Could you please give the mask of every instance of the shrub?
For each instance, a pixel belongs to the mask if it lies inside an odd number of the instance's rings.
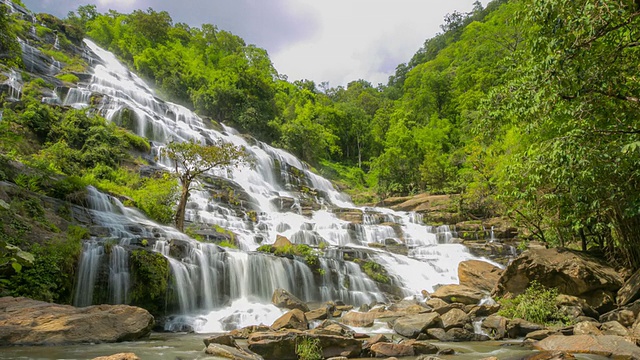
[[[557,289],[553,288],[547,288],[534,280],[530,284],[524,293],[519,295],[513,299],[500,299],[501,309],[497,314],[511,318],[519,318],[528,321],[540,324],[561,324],[568,323],[570,320],[560,312],[556,304],[556,298],[558,294]]]
[[[133,286],[131,292],[132,305],[140,306],[148,310],[152,314],[157,315],[163,310],[165,302],[170,272],[167,259],[161,254],[145,250],[139,249],[131,252],[130,259]]]
[[[321,360],[324,358],[322,349],[320,346],[320,340],[316,338],[304,337],[298,339],[296,346],[296,354],[299,360]]]

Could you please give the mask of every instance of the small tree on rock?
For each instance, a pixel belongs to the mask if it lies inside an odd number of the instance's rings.
[[[175,217],[175,222],[176,226],[180,231],[184,231],[184,220],[187,202],[195,179],[214,168],[227,169],[249,163],[249,156],[244,147],[231,144],[219,140],[216,144],[209,146],[204,146],[198,143],[194,140],[190,140],[186,142],[173,142],[161,150],[161,155],[166,157],[173,161],[174,165],[174,171],[180,181],[182,189]]]

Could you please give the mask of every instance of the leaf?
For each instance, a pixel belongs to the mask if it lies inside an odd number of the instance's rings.
[[[21,264],[17,262],[13,262],[12,265],[13,269],[17,272],[20,272],[22,268],[22,265]]]

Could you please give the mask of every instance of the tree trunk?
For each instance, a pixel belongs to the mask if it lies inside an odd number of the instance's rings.
[[[184,220],[186,209],[187,202],[190,195],[190,181],[182,181],[182,189],[180,199],[178,205],[176,214],[175,219],[176,228],[180,231],[184,231]]]

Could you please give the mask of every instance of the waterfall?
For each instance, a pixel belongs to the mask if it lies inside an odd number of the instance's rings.
[[[399,288],[405,296],[417,295],[425,289],[431,292],[436,285],[457,282],[457,265],[462,261],[474,258],[463,245],[451,243],[456,233],[447,226],[432,227],[424,225],[421,215],[374,207],[358,208],[326,179],[312,172],[308,166],[290,153],[256,140],[248,141],[234,129],[223,125],[219,132],[187,108],[159,99],[147,84],[117,61],[113,55],[86,39],[88,63],[93,64],[91,79],[68,92],[63,104],[79,108],[88,107],[94,94],[99,99],[98,110],[107,119],[151,140],[154,155],[170,141],[195,140],[206,144],[220,140],[244,146],[254,161],[255,166],[234,168],[230,171],[211,171],[198,189],[192,192],[185,217],[186,221],[200,224],[206,241],[210,235],[208,230],[219,226],[233,233],[239,250],[225,249],[211,243],[197,241],[171,227],[155,223],[135,209],[124,206],[120,200],[89,187],[87,201],[94,232],[101,235],[85,243],[76,288],[75,304],[91,305],[100,268],[109,270],[109,302],[128,303],[130,281],[127,255],[132,247],[143,246],[166,257],[171,271],[171,318],[166,324],[166,329],[183,329],[185,325],[197,331],[219,331],[259,322],[269,323],[283,312],[269,305],[274,289],[284,288],[305,301],[340,301],[357,306],[387,299],[377,284],[364,273],[353,258],[371,259],[384,266],[391,285]],[[278,257],[254,251],[261,245],[275,243],[277,236],[285,236],[293,243],[315,246],[320,253],[317,263],[310,265],[300,256]],[[243,205],[233,205],[216,199],[216,189],[209,185],[215,181],[224,181]],[[341,220],[334,211],[341,208],[363,216],[357,221]],[[154,166],[171,171],[172,163],[159,156]],[[387,251],[387,246],[406,247],[404,255]],[[301,185],[313,191],[299,191]]]

